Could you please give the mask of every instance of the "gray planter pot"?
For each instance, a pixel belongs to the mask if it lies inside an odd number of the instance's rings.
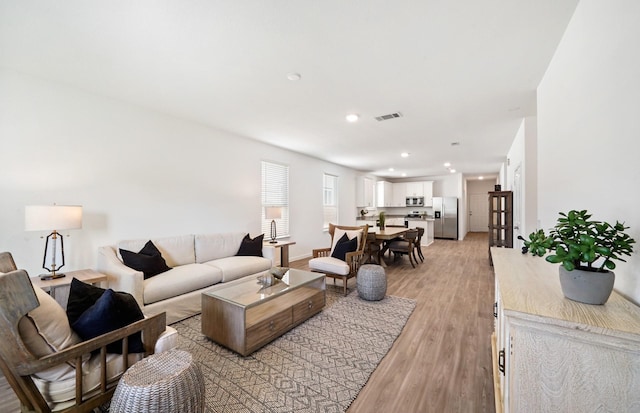
[[[613,289],[615,279],[615,275],[613,271],[602,272],[598,272],[579,270],[567,271],[563,266],[559,266],[559,271],[560,281],[563,293],[566,298],[579,302],[587,304],[602,305],[607,301]]]

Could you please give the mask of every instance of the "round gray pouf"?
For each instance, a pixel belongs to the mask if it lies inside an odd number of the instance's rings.
[[[386,274],[384,268],[379,265],[367,264],[360,267],[357,274],[357,290],[360,298],[370,301],[376,301],[381,300],[385,297],[387,286]]]

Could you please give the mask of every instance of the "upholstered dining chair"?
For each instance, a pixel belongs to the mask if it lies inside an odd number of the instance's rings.
[[[394,254],[395,257],[405,255],[407,255],[411,264],[414,269],[416,264],[414,263],[415,257],[414,253],[415,251],[415,244],[417,240],[418,234],[418,229],[411,229],[404,233],[403,239],[398,240],[394,240],[389,243],[388,248],[389,251]]]
[[[329,233],[331,237],[331,246],[327,248],[313,249],[313,257],[309,262],[309,267],[311,271],[325,273],[326,276],[334,279],[334,285],[337,279],[341,279],[343,283],[344,295],[347,295],[347,283],[350,278],[355,277],[364,254],[364,248],[366,244],[368,229],[368,225],[360,226],[340,226],[329,223]],[[343,243],[351,245],[355,244],[355,248],[349,249],[345,251]],[[344,241],[346,237],[347,241],[342,243],[338,241]]]
[[[144,355],[153,354],[158,337],[165,331],[165,313],[138,321],[123,328],[83,341],[71,330],[66,314],[56,301],[38,287],[34,287],[26,271],[15,269],[15,264],[9,253],[0,253],[0,368],[19,400],[22,412],[89,412],[110,400],[120,377],[129,366]],[[141,331],[144,353],[128,354],[129,336]],[[122,354],[107,354],[106,345],[122,340]]]
[[[363,258],[362,259],[362,263],[366,264],[369,263],[380,264],[380,259],[381,244],[376,238],[376,232],[368,232],[365,245]]]

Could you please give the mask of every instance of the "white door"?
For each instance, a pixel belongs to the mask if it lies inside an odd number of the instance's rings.
[[[471,232],[488,232],[488,194],[471,194],[469,198],[469,227]]]

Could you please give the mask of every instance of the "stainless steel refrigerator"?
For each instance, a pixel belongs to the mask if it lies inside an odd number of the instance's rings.
[[[440,238],[451,239],[458,240],[458,199],[455,197],[434,197],[433,200],[434,226],[434,238]]]

